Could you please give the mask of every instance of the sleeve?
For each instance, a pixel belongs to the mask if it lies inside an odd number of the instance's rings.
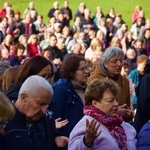
[[[136,81],[137,76],[135,72],[135,70],[133,71],[129,74],[129,77],[134,84],[137,84]]]
[[[4,150],[4,146],[3,143],[4,145],[3,139],[1,134],[0,136],[0,150]]]
[[[68,149],[79,150],[92,150],[92,147],[87,147],[84,143],[85,128],[86,124],[85,126],[85,122],[84,124],[80,121],[74,128],[71,133],[69,139]]]
[[[61,117],[62,118],[65,110],[66,104],[66,102],[68,98],[68,93],[66,92],[68,92],[66,88],[64,87],[60,87],[62,86],[55,88],[54,90],[54,94],[52,99],[55,115],[56,119],[57,118]],[[63,119],[67,119],[65,118],[64,118]]]
[[[140,83],[137,91],[137,95],[139,104],[140,105],[143,112],[146,112],[144,113],[150,116],[150,94],[149,90],[150,86],[150,73],[148,76],[142,79]]]

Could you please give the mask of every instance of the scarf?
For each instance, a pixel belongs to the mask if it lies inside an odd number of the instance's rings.
[[[83,86],[80,84],[72,80],[71,81],[72,83],[75,91],[79,96],[81,99],[84,105],[85,101],[84,95],[85,87],[86,86]]]
[[[122,117],[118,114],[116,117],[112,117],[108,116],[103,112],[95,107],[91,105],[87,105],[83,107],[84,111],[84,114],[87,115],[91,116],[92,117],[102,124],[106,126],[108,129],[113,138],[115,138],[118,144],[120,149],[122,150],[126,150],[127,148],[126,140],[127,142],[127,140],[125,132],[123,128],[122,126],[121,128],[121,124],[123,121]]]

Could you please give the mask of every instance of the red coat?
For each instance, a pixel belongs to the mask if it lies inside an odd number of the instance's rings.
[[[27,49],[28,53],[28,57],[32,57],[35,56],[40,55],[40,51],[38,46],[39,45],[35,44],[30,43],[29,45],[28,43]]]

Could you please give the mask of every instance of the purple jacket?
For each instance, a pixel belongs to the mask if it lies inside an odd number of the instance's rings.
[[[69,138],[69,144],[68,149],[71,150],[100,150],[98,149],[105,150],[120,150],[118,145],[114,138],[112,136],[107,128],[102,124],[101,124],[99,129],[98,130],[98,131],[102,131],[100,135],[96,138],[92,147],[93,148],[90,148],[86,147],[83,141],[84,133],[85,135],[86,124],[86,120],[87,118],[90,122],[93,118],[92,117],[85,115],[76,125],[72,131]],[[124,122],[120,125],[124,128],[127,138],[127,149],[130,150],[136,150],[136,141],[135,139],[136,133],[135,129],[129,124]]]

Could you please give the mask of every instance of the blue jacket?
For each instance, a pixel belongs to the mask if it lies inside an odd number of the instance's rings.
[[[21,86],[20,85],[12,84],[11,84],[6,94],[6,95],[12,102],[13,100],[16,101],[18,97],[18,93],[20,89]]]
[[[130,78],[135,85],[136,83],[136,87],[137,87],[140,81],[139,74],[138,70],[136,69],[132,71],[131,71],[129,75]],[[136,93],[132,98],[132,102],[133,104],[137,104],[137,98]]]
[[[149,150],[150,148],[150,121],[148,121],[143,127],[139,133],[137,139],[137,150]]]
[[[27,125],[25,115],[21,113],[16,109],[16,114],[14,118],[10,121],[8,123],[5,128],[4,134],[2,135],[1,136],[0,145],[2,146],[0,149],[3,150],[46,150],[46,145],[45,132],[43,126],[39,123],[33,123],[32,126]]]
[[[65,79],[59,79],[54,85],[54,94],[52,100],[53,100],[54,110],[56,117],[57,118],[61,117],[63,119],[61,120],[68,119],[69,121],[69,122],[66,126],[62,128],[57,130],[57,134],[69,137],[70,132],[77,123],[83,116],[83,103],[81,99],[77,94],[74,89],[72,82]]]
[[[55,121],[53,115],[54,114],[50,114],[51,112],[51,110],[48,110],[45,116],[44,114],[39,121],[41,123],[45,130],[46,134],[46,140],[47,138],[46,142],[48,143],[46,143],[47,147],[48,150],[55,150],[55,140],[54,142],[55,136]],[[11,85],[7,93],[6,94],[7,97],[12,101],[12,100],[16,101],[18,97],[18,93],[20,89],[21,86],[15,84],[11,84]]]

